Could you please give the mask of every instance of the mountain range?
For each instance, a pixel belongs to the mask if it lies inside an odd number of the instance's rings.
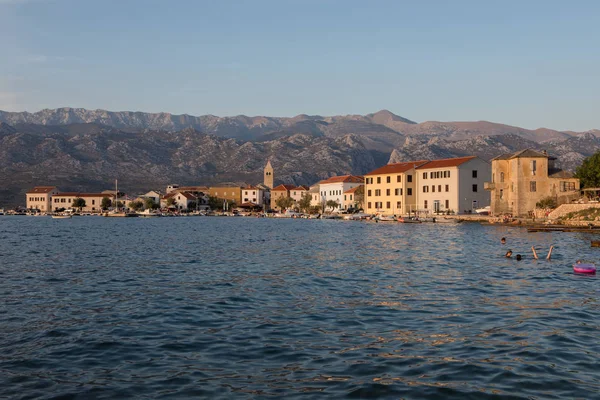
[[[545,150],[558,158],[558,162],[564,169],[573,170],[587,157],[600,149],[600,130],[583,132],[561,131],[544,128],[533,130],[484,121],[470,122],[430,122],[417,123],[384,110],[368,115],[322,116],[299,115],[291,118],[259,116],[255,117],[239,116],[229,117],[177,115],[166,113],[116,112],[75,108],[61,108],[33,113],[0,111],[0,206],[23,204],[25,190],[35,185],[57,184],[61,189],[87,191],[107,189],[117,177],[120,186],[130,193],[162,188],[169,183],[192,184],[213,184],[225,182],[256,183],[262,181],[262,169],[267,159],[271,159],[275,172],[276,183],[310,184],[333,175],[350,173],[363,174],[389,162],[454,157],[473,154],[488,160],[500,154],[526,148]]]

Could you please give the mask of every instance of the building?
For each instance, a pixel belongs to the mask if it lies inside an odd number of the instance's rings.
[[[263,172],[264,173],[264,177],[263,181],[264,185],[268,187],[269,189],[273,189],[274,187],[274,170],[270,162],[270,160],[268,160]]]
[[[580,181],[568,172],[556,168],[555,163],[556,158],[548,156],[547,152],[540,152],[530,149],[526,149],[514,153],[504,154],[492,159],[491,168],[491,182],[486,182],[486,189],[490,191],[491,197],[491,211],[494,215],[503,214],[511,214],[515,216],[526,216],[536,208],[536,203],[543,199],[551,197],[559,204],[563,204],[579,197]]]
[[[299,203],[303,196],[309,192],[309,187],[307,186],[302,185],[294,187],[290,191],[290,197],[297,203],[295,204]]]
[[[114,193],[92,193],[70,192],[62,192],[52,196],[52,211],[55,211],[63,209],[80,209],[73,206],[74,201],[79,198],[83,199],[85,202],[85,206],[81,207],[81,212],[98,212],[102,211],[102,202],[104,198],[107,198],[113,202],[115,195]]]
[[[365,180],[364,209],[366,213],[385,215],[409,214],[417,210],[416,175],[415,168],[426,163],[427,160],[414,161],[389,164],[374,170],[365,175]]]
[[[154,203],[158,205],[160,204],[160,200],[162,196],[162,194],[158,191],[150,191],[140,196],[139,197],[139,198],[144,200],[150,198],[152,199]]]
[[[323,205],[321,201],[320,190],[319,184],[318,183],[313,185],[309,187],[309,193],[311,196],[311,207],[315,207],[317,206],[323,208]]]
[[[363,208],[364,190],[364,185],[360,185],[344,191],[343,208],[347,210],[350,209],[354,209],[358,210]]]
[[[484,184],[491,175],[491,166],[487,161],[475,156],[463,157],[433,160],[415,167],[417,182],[417,211],[431,213],[443,213],[447,212],[462,213],[469,213],[476,209],[490,205],[490,193],[484,190]]]
[[[248,186],[242,189],[242,200],[241,207],[258,207],[262,208],[270,203],[267,202],[267,194],[268,190],[265,190],[262,186]]]
[[[346,209],[344,201],[344,192],[352,188],[363,185],[364,181],[363,177],[351,175],[344,175],[342,176],[335,176],[319,182],[321,202],[326,205],[328,201],[334,201],[339,205],[333,209]]]
[[[181,192],[178,190],[174,190],[162,197],[160,202],[161,208],[174,208],[180,211],[193,211],[200,208],[205,209],[206,207],[201,200],[195,195],[189,192]],[[170,198],[172,198],[173,202],[171,207],[167,206]]]
[[[59,193],[59,189],[54,186],[38,186],[26,192],[26,205],[27,209],[36,210],[43,212],[52,212],[52,205],[51,200],[53,196]]]
[[[271,201],[270,205],[271,209],[280,209],[277,205],[277,200],[280,198],[290,197],[290,190],[294,189],[297,186],[286,184],[281,184],[271,190]]]
[[[221,186],[209,187],[209,196],[214,197],[222,201],[226,199],[229,203],[233,202],[237,205],[242,204],[242,186],[226,185]]]

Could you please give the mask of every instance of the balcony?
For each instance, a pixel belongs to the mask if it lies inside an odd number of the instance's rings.
[[[484,190],[494,190],[495,188],[495,183],[491,182],[484,182]]]

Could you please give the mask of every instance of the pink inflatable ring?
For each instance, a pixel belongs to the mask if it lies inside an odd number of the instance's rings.
[[[596,272],[596,268],[594,264],[586,263],[576,263],[578,264],[573,264],[573,269],[575,273],[591,274],[595,274]]]

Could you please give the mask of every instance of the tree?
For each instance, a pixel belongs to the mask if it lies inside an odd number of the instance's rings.
[[[542,199],[538,202],[536,204],[536,208],[544,209],[547,208],[556,208],[557,206],[556,200],[553,196],[549,196],[547,197]]]
[[[326,205],[328,207],[332,209],[332,211],[336,208],[340,207],[339,206],[339,204],[337,200],[327,200]]]
[[[80,212],[82,208],[86,207],[86,203],[84,199],[80,198],[76,198],[73,200],[72,207],[78,209],[79,209]]]
[[[107,197],[103,197],[101,203],[101,208],[104,210],[109,209],[107,208],[111,207],[112,203],[111,199]]]
[[[289,208],[294,204],[294,200],[290,197],[284,197],[282,196],[277,199],[275,203],[280,209],[281,210],[287,209]]]
[[[223,200],[213,196],[209,196],[208,200],[208,204],[211,210],[213,210],[222,209],[223,205]]]
[[[298,203],[298,206],[301,212],[309,212],[311,207],[312,195],[308,192],[303,195]]]
[[[575,177],[580,179],[581,187],[584,188],[596,188],[600,187],[600,151],[591,156],[586,158],[583,162],[576,170]]]
[[[358,187],[354,193],[354,208],[357,209],[361,209],[363,208],[364,196],[364,185],[362,185]]]
[[[144,208],[147,209],[154,209],[158,208],[158,205],[157,205],[152,197],[146,197],[144,201]]]
[[[130,202],[129,207],[130,208],[135,211],[139,211],[143,209],[144,208],[144,204],[142,201],[138,200],[139,201],[134,201]]]
[[[315,206],[311,206],[309,210],[310,214],[317,214],[321,213],[321,207],[317,205]]]
[[[171,207],[175,206],[176,201],[175,201],[174,197],[169,197],[166,201],[167,208],[173,208]]]

